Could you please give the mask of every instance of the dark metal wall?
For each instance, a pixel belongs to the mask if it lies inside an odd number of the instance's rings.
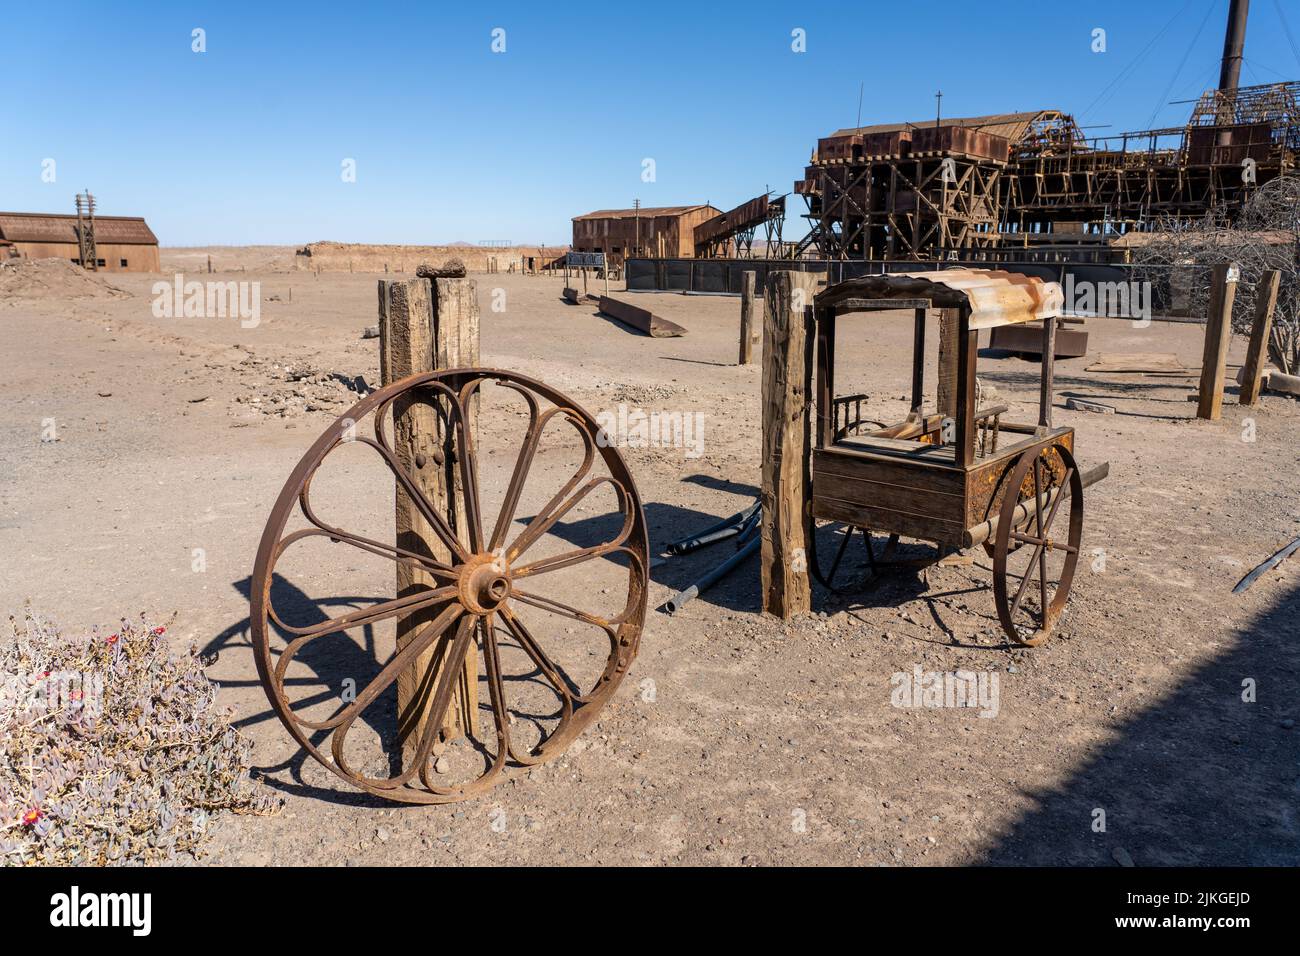
[[[835,260],[696,259],[629,259],[626,264],[626,286],[629,291],[658,291],[724,294],[739,294],[743,272],[756,272],[756,293],[763,294],[769,274],[779,271],[828,272],[831,283],[870,274],[927,271],[948,268],[994,268],[1071,285],[1138,282],[1150,282],[1151,308],[1159,314],[1170,312],[1174,304],[1174,285],[1181,281],[1186,284],[1208,282],[1208,269],[1188,266],[1181,277],[1175,275],[1175,267],[1157,269],[1127,265],[1071,262],[995,262],[968,260],[948,260],[940,262]]]

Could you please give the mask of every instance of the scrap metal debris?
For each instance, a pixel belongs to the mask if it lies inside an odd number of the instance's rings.
[[[599,302],[600,312],[652,337],[676,337],[686,334],[686,329],[647,310],[621,301],[608,296],[601,296]]]
[[[1248,589],[1258,578],[1268,571],[1280,565],[1282,561],[1300,549],[1300,537],[1298,537],[1255,568],[1242,578],[1234,588],[1232,593],[1241,593]]]

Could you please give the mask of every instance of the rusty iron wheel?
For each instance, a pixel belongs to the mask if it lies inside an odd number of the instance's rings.
[[[258,549],[251,587],[251,632],[259,675],[273,709],[295,740],[314,758],[351,785],[389,800],[425,804],[451,803],[481,794],[516,769],[554,759],[596,717],[624,678],[637,652],[646,609],[649,544],[641,502],[626,464],[590,414],[544,383],[507,371],[472,367],[411,376],[366,396],[322,433],[292,472],[272,511]],[[287,624],[272,602],[277,565],[288,549],[307,538],[352,562],[363,553],[416,570],[431,583],[360,610],[304,625]],[[312,509],[311,486],[336,450],[357,443],[369,447],[426,521],[441,554],[399,546],[328,524]],[[370,635],[415,613],[422,614],[408,639],[382,662],[371,652],[373,675],[356,683],[352,698],[335,698],[322,679],[290,671],[301,650],[317,640],[355,642],[357,628]],[[511,389],[511,400],[527,403],[528,419],[517,446],[494,525],[486,526],[477,453],[484,411],[471,412],[488,389]],[[433,459],[447,474],[455,523],[435,508],[410,471],[430,464],[423,454],[405,463],[389,438],[403,411],[421,403],[438,414],[447,455]],[[435,764],[452,743],[443,728],[471,648],[477,649],[479,734],[454,741],[471,760],[467,778],[443,782]],[[511,531],[544,433],[563,432],[580,466],[520,530]],[[409,740],[399,740],[391,708],[399,677],[422,689],[428,710]],[[556,544],[553,528],[575,508],[607,538],[595,544]],[[383,750],[377,775],[357,767],[344,745],[359,717],[367,722],[367,741]],[[584,675],[570,673],[573,633],[589,628]],[[548,595],[547,582],[575,574],[559,586],[584,595],[587,611]],[[366,710],[387,698],[392,734],[372,730]],[[614,593],[595,613],[590,580],[603,572],[614,582],[599,594]],[[614,506],[590,519],[590,495],[607,487]],[[517,699],[540,688],[549,698],[546,713],[533,702],[516,707]],[[442,664],[435,680],[432,667],[417,663],[435,651]],[[521,673],[508,673],[502,662],[503,650],[521,665]],[[327,717],[303,713],[326,697]],[[287,533],[291,518],[307,527]],[[556,552],[541,556],[542,539]],[[375,500],[393,501],[377,489]],[[374,437],[363,433],[368,418]],[[604,473],[591,475],[598,460]]]
[[[1064,445],[1058,444],[1022,453],[1011,473],[1009,489],[1030,489],[1027,495],[1006,494],[1003,499],[994,546],[994,600],[1001,626],[1011,640],[1025,646],[1039,646],[1049,639],[1065,607],[1078,560],[1083,520],[1082,482],[1072,454]],[[1043,500],[1048,493],[1054,495],[1046,509],[1037,508],[1016,526],[1015,511],[1024,501]],[[1065,538],[1053,538],[1054,530],[1065,530]],[[1067,511],[1062,522],[1061,507]]]

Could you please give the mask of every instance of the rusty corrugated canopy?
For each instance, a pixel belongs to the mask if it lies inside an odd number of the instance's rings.
[[[715,208],[708,204],[697,204],[681,206],[659,207],[649,207],[599,210],[573,217],[574,221],[593,219],[620,218],[632,218],[636,217],[645,218],[661,216],[676,216],[702,209],[713,209],[718,212]]]
[[[0,238],[14,242],[57,243],[74,243],[78,241],[76,230],[77,219],[76,215],[0,212]],[[142,217],[97,216],[95,218],[95,238],[98,243],[156,245],[159,241]]]
[[[1009,113],[970,117],[943,117],[939,125],[944,127],[955,126],[977,128],[981,131],[1004,137],[1014,143],[1018,142],[1039,118],[1053,119],[1063,115],[1057,110],[1036,110],[1034,111]],[[931,119],[914,122],[892,123],[836,130],[831,136],[898,132],[905,129],[931,127],[935,126],[935,121]]]
[[[936,271],[872,275],[841,282],[819,293],[816,299],[818,306],[835,306],[851,299],[926,299],[934,301],[936,306],[951,307],[963,302],[970,307],[970,329],[982,329],[1042,320],[1060,315],[1063,304],[1063,294],[1059,282],[1044,282],[1041,278],[998,270],[966,269],[947,269]]]

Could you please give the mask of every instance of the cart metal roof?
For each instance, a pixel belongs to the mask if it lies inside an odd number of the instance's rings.
[[[846,280],[824,290],[815,297],[817,306],[834,308],[840,311],[854,311],[855,300],[926,300],[935,308],[970,308],[970,329],[983,329],[1042,320],[1062,314],[1063,294],[1059,283],[1007,271],[962,268],[920,272],[881,274]]]

